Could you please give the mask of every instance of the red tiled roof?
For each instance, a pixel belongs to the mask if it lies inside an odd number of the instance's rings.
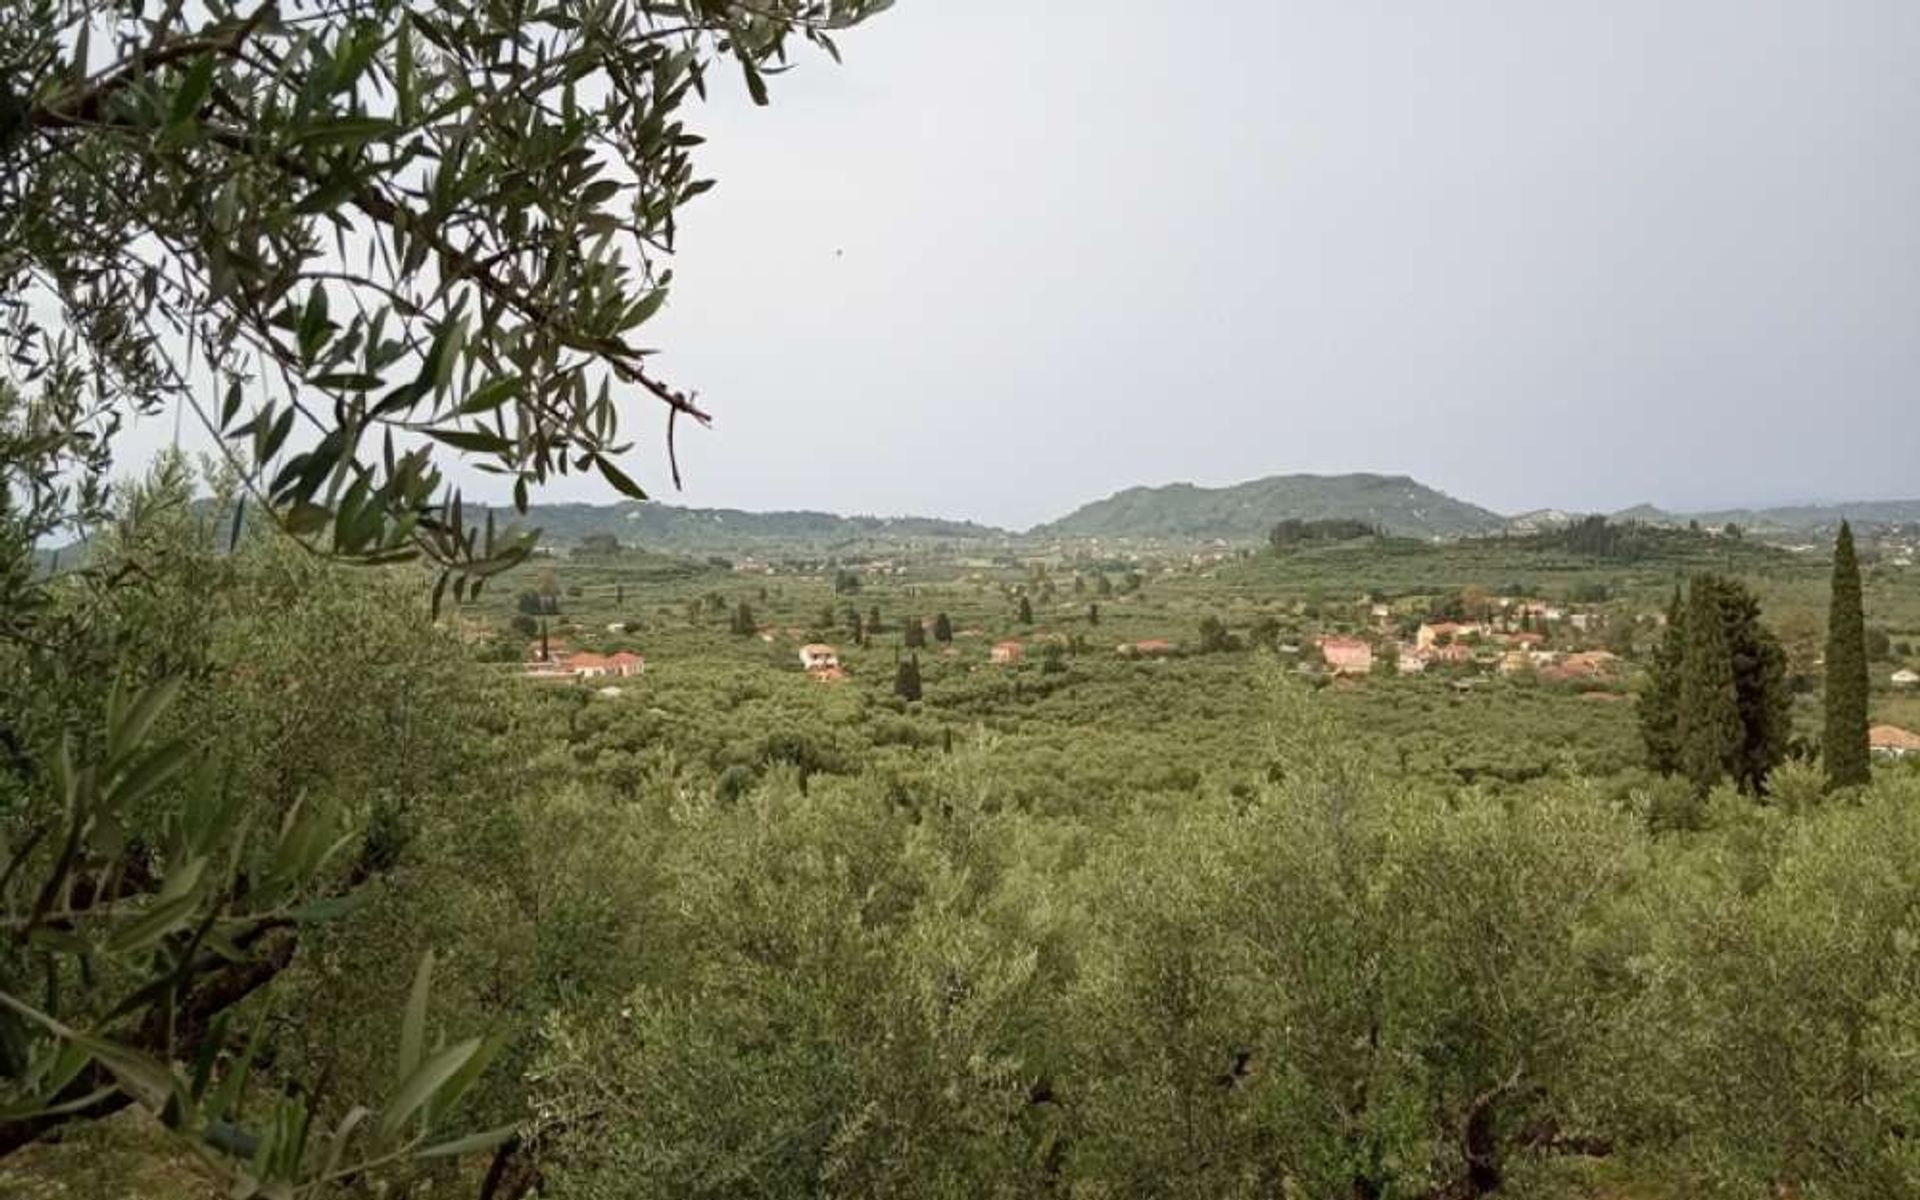
[[[1869,732],[1869,744],[1872,749],[1895,750],[1910,752],[1920,751],[1920,735],[1896,726],[1888,725],[1879,725],[1871,728]]]

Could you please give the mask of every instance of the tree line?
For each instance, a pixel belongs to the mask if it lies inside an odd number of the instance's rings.
[[[1777,637],[1762,623],[1759,602],[1743,584],[1716,574],[1700,574],[1672,595],[1662,636],[1651,659],[1649,684],[1640,701],[1639,718],[1649,764],[1659,772],[1685,777],[1700,797],[1725,780],[1756,799],[1766,796],[1769,776],[1793,750],[1787,657]],[[1829,789],[1860,786],[1869,780],[1867,636],[1858,563],[1850,526],[1843,521],[1835,542],[1825,657],[1824,726],[1818,752]]]

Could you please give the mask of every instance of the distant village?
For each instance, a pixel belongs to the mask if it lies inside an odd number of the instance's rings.
[[[1665,625],[1664,613],[1624,613],[1600,603],[1587,605],[1520,596],[1483,595],[1463,620],[1422,616],[1430,610],[1368,598],[1336,606],[1347,615],[1328,630],[1289,640],[1271,639],[1262,642],[1292,661],[1300,674],[1347,687],[1362,677],[1443,674],[1453,688],[1464,692],[1495,678],[1569,686],[1595,700],[1630,701],[1632,626]],[[965,644],[984,645],[984,656],[971,660],[983,668],[1016,669],[1041,654],[1056,664],[1063,654],[1109,653],[1132,661],[1161,661],[1243,646],[1237,635],[1225,634],[1226,646],[1166,637],[1135,638],[1095,650],[1084,633],[1071,636],[1042,627],[1017,637],[994,637],[977,627],[952,630],[944,643],[933,642],[934,619],[922,616],[921,638],[907,639],[907,648],[949,659],[966,657]],[[529,680],[590,686],[601,696],[616,697],[647,670],[644,657],[630,649],[601,653],[544,637],[529,642],[519,671]],[[820,684],[842,684],[852,676],[838,646],[817,639],[817,630],[762,625],[750,629],[766,645],[787,641],[801,671]],[[1920,734],[1892,725],[1879,725],[1870,731],[1873,751],[1888,758],[1920,754]],[[818,574],[822,565],[742,558],[725,563],[736,575]],[[1216,565],[1237,555],[1223,546],[1189,553],[1159,575],[1184,571],[1207,579]],[[1004,556],[948,563],[968,571],[961,581],[985,585],[993,569],[1033,563]],[[876,558],[854,568],[869,578],[896,578],[910,573],[898,560]],[[1902,666],[1883,678],[1896,691],[1920,689],[1920,672]],[[610,639],[621,637],[627,627],[617,622],[606,630]],[[1614,621],[1628,627],[1609,636]]]

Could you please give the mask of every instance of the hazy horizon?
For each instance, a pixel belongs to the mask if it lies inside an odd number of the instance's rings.
[[[1472,5],[1422,10],[1373,2],[1325,8],[1229,0],[1204,27],[1166,5],[1111,0],[1099,10],[978,0],[968,5],[904,4],[844,38],[845,66],[806,53],[757,111],[724,68],[694,122],[709,139],[697,166],[720,183],[684,215],[674,298],[645,335],[664,378],[700,392],[717,428],[680,431],[684,493],[669,484],[657,404],[634,401],[630,468],[659,499],[687,506],[930,515],[1023,529],[1130,486],[1227,484],[1274,474],[1399,473],[1491,510],[1711,509],[1912,498],[1920,326],[1920,112],[1906,71],[1920,45],[1920,10],[1890,2]],[[536,500],[611,502],[610,488],[570,478]],[[131,436],[129,462],[169,440],[171,422],[147,422]],[[462,470],[477,499],[502,497]]]

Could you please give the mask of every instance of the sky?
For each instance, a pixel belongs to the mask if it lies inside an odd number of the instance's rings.
[[[906,0],[841,41],[845,65],[807,53],[756,110],[731,74],[694,123],[710,140],[698,165],[720,185],[683,215],[674,296],[647,336],[662,375],[699,393],[716,427],[680,436],[685,491],[671,494],[657,406],[636,399],[631,473],[675,504],[963,517],[1023,528],[1128,486],[1183,481],[1217,485],[1282,472],[1400,472],[1489,508],[1611,510],[1647,500],[1671,508],[1920,496],[1920,6],[1908,0],[1451,0],[1206,0]],[[568,480],[541,499],[614,499],[606,487]]]

